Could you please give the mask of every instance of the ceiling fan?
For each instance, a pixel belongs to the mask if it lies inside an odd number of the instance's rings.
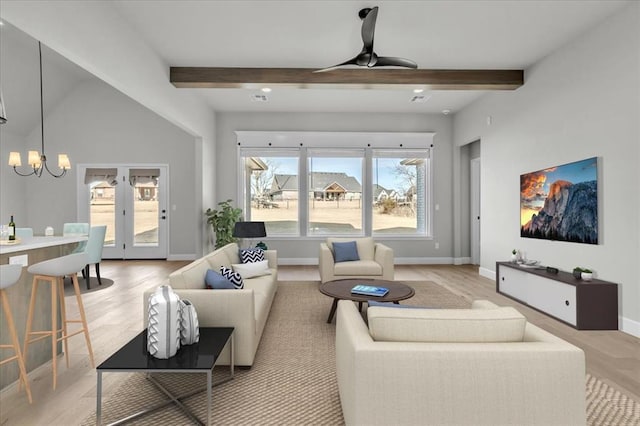
[[[372,68],[376,67],[391,66],[417,69],[417,64],[410,60],[397,57],[390,57],[378,56],[373,49],[375,27],[378,11],[378,6],[371,8],[364,8],[359,11],[358,15],[363,22],[361,32],[363,43],[363,49],[357,56],[342,63],[326,68],[314,71],[315,72],[323,72],[330,71],[348,65],[356,65],[362,67]]]

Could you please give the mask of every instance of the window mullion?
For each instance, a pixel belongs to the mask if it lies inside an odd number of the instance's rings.
[[[372,186],[371,182],[373,181],[372,162],[372,149],[366,149],[365,151],[363,179],[362,185],[363,191],[362,197],[363,207],[363,224],[364,234],[368,236],[372,235],[373,222],[372,218],[373,214],[373,205]]]
[[[299,167],[299,177],[298,181],[299,193],[299,235],[305,238],[308,234],[309,224],[309,198],[308,175],[309,177],[308,155],[307,148],[300,148]]]

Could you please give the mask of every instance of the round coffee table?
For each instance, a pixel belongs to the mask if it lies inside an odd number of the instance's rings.
[[[327,323],[331,323],[335,314],[337,304],[339,300],[350,300],[359,302],[359,309],[362,310],[362,303],[371,300],[383,302],[391,302],[398,304],[400,300],[404,300],[412,297],[415,293],[414,289],[407,285],[402,283],[393,281],[376,279],[346,279],[342,280],[329,281],[319,286],[320,292],[330,297],[334,298]],[[383,297],[354,294],[351,293],[351,289],[357,285],[363,285],[389,288],[389,292]]]

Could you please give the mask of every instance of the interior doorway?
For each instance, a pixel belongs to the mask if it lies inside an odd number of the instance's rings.
[[[168,224],[167,199],[168,165],[133,165],[78,165],[78,221],[87,222],[92,226],[101,225],[107,226],[103,255],[104,259],[166,259],[168,252],[167,232]]]
[[[470,231],[471,229],[470,235],[471,263],[475,265],[480,265],[481,239],[481,208],[481,162],[479,157],[470,160]]]

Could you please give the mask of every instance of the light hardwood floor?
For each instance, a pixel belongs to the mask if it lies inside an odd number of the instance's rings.
[[[542,314],[496,293],[494,281],[478,276],[477,267],[442,265],[402,265],[396,267],[396,279],[409,281],[430,280],[471,299],[488,299],[500,305],[513,305],[533,323],[582,348],[586,354],[588,371],[640,402],[640,339],[618,331],[578,331]],[[90,366],[83,337],[78,336],[70,339],[71,364],[68,370],[60,357],[57,389],[52,391],[52,376],[50,363],[29,374],[34,403],[30,406],[24,393],[11,385],[0,393],[0,425],[77,425],[95,410],[96,384],[96,372]],[[143,292],[166,282],[169,273],[188,262],[142,261],[103,261],[101,265],[102,276],[113,280],[113,285],[83,295],[96,362],[100,363],[141,330],[143,314],[141,300]],[[314,266],[279,266],[280,281],[319,280],[318,269]],[[103,395],[108,396],[126,378],[127,374],[106,374],[103,383]],[[74,300],[67,296],[68,316],[75,315]],[[331,304],[327,299],[327,310]]]

